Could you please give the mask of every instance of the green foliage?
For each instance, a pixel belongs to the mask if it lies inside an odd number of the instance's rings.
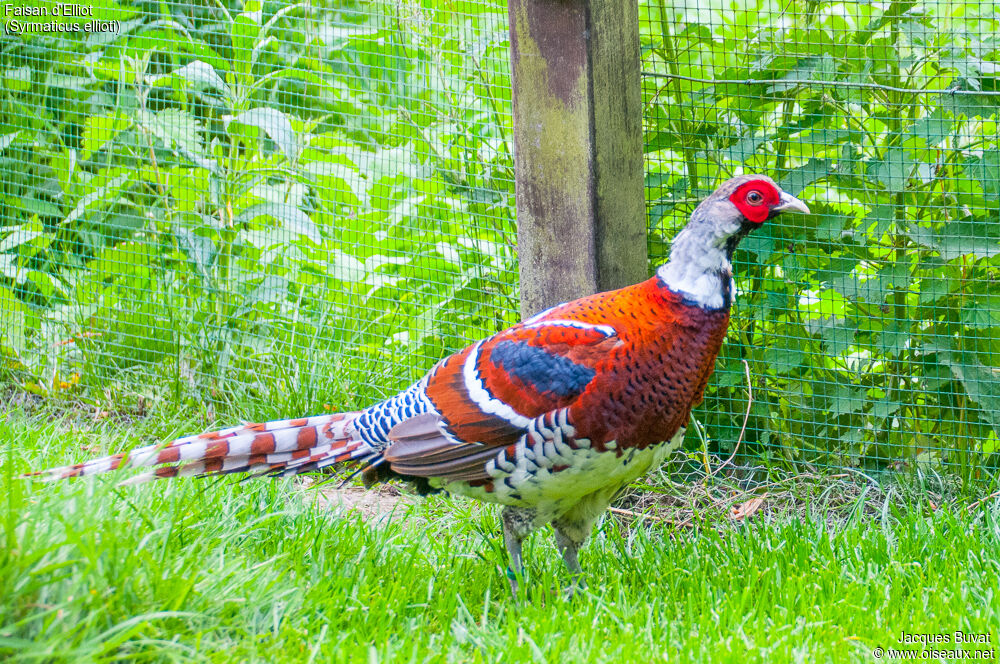
[[[696,8],[654,0],[642,8],[649,106],[647,128],[651,245],[655,257],[663,260],[665,243],[699,197],[739,170],[773,174],[784,188],[808,201],[815,215],[777,221],[745,241],[737,257],[738,305],[717,383],[700,415],[710,432],[731,449],[742,424],[747,396],[742,361],[750,363],[755,401],[747,428],[747,441],[789,458],[840,464],[948,461],[968,476],[992,464],[1000,425],[1000,310],[994,286],[1000,264],[998,97],[988,95],[997,89],[1000,20],[991,5],[919,2],[860,3],[797,1],[790,5],[761,0],[737,7],[711,3]]]
[[[330,9],[250,2],[208,6],[138,3],[118,17],[128,22],[120,35],[73,37],[27,36],[0,49],[0,70],[8,83],[0,94],[0,290],[7,369],[28,389],[44,393],[56,389],[56,376],[77,372],[95,386],[140,363],[173,383],[176,394],[221,395],[227,385],[261,386],[319,370],[315,357],[339,358],[337,369],[390,390],[410,380],[443,354],[509,323],[516,307],[510,155],[506,140],[509,113],[494,91],[505,90],[506,33],[494,30],[498,10],[476,7],[467,17],[429,3],[346,3]],[[365,375],[366,368],[379,365],[393,375]]]

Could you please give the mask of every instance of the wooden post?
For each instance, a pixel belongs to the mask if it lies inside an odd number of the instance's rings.
[[[557,303],[641,281],[648,276],[643,173],[640,55],[637,0],[509,0],[517,211],[522,315],[526,317]]]

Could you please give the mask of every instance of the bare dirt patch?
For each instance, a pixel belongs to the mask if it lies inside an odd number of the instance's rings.
[[[366,520],[389,519],[400,519],[406,515],[416,500],[415,496],[402,493],[397,486],[390,484],[380,484],[369,489],[356,485],[340,486],[337,480],[323,483],[318,486],[314,478],[304,477],[301,483],[302,488],[308,490],[307,495],[314,496],[319,505],[324,508],[340,510],[346,513],[357,512]]]

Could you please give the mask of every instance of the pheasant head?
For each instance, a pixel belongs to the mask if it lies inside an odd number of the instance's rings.
[[[689,303],[706,308],[722,308],[730,305],[734,291],[731,262],[733,253],[741,240],[749,233],[780,214],[791,211],[809,214],[809,208],[800,200],[785,192],[769,177],[761,175],[741,175],[724,182],[694,210],[686,226],[674,239],[669,261],[657,270],[658,277],[672,290],[683,296]]]

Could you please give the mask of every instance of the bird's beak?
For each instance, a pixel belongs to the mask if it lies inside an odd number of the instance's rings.
[[[771,208],[773,214],[791,211],[799,212],[805,214],[812,214],[806,204],[797,198],[787,193],[781,192],[779,204]]]

